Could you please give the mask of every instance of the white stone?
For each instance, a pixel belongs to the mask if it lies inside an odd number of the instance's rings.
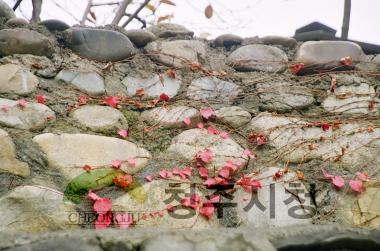
[[[171,193],[166,191],[167,189],[179,190],[183,190],[177,194],[180,198],[189,197],[194,193],[196,193],[201,196],[201,200],[206,199],[199,189],[192,189],[191,184],[172,181],[160,180],[155,180],[141,186],[114,200],[112,210],[115,212],[129,212],[136,223],[136,227],[155,227],[175,229],[205,229],[219,226],[219,224],[215,214],[210,220],[206,220],[203,216],[199,215],[198,211],[182,209],[178,209],[174,211],[175,214],[184,215],[186,216],[180,219],[176,218],[176,215],[171,214],[167,211],[167,207],[170,203],[173,206],[181,205],[179,201],[170,201]],[[156,214],[151,218],[150,212],[159,212],[160,210],[163,214],[162,218]],[[146,220],[142,219],[141,218],[145,212],[147,218]],[[171,187],[170,184],[178,184],[178,187]],[[192,214],[186,217],[190,212]]]
[[[88,94],[93,95],[101,95],[105,93],[105,89],[104,80],[98,73],[92,72],[79,72],[71,70],[61,70],[58,74],[55,79],[59,81],[63,81],[63,82],[72,84],[80,90]]]
[[[0,98],[0,108],[8,107],[5,109],[0,109],[0,124],[7,127],[11,127],[19,129],[31,130],[44,128],[49,121],[55,120],[55,113],[51,109],[46,106],[42,104],[36,103],[31,103],[27,102],[26,107],[23,108],[19,106],[17,101],[5,99]]]
[[[208,134],[207,129],[191,129],[183,132],[177,136],[173,139],[171,144],[168,149],[168,152],[173,153],[177,156],[185,159],[190,161],[195,157],[198,152],[208,149],[212,152],[212,161],[205,166],[210,170],[219,169],[229,160],[235,162],[240,161],[243,167],[248,163],[248,157],[242,157],[244,149],[232,139],[228,138],[224,139],[217,135]]]
[[[26,177],[30,175],[30,170],[28,164],[27,164],[16,159],[15,145],[10,137],[7,132],[1,129],[0,130],[0,164],[1,162],[0,168],[0,172],[3,173],[9,173],[17,175],[24,177]]]
[[[352,42],[342,41],[309,41],[303,43],[299,48],[295,56],[294,61],[299,62],[306,64],[323,64],[338,61],[342,58],[350,56],[353,61],[360,61],[364,59],[365,55],[361,48],[358,44]]]
[[[178,106],[172,107],[158,107],[151,110],[145,111],[142,113],[141,117],[149,123],[153,125],[168,128],[179,128],[194,127],[200,122],[202,122],[202,118],[198,110],[190,107],[184,106]],[[189,118],[191,122],[190,126],[184,123],[184,118]]]
[[[224,107],[220,109],[215,111],[216,118],[222,122],[227,124],[235,128],[238,128],[250,122],[251,118],[251,114],[243,109],[239,107],[235,106],[230,106],[232,107]]]
[[[371,113],[378,113],[378,108],[380,100],[376,96],[376,92],[373,86],[370,86],[364,82],[359,85],[339,86],[335,89],[334,93],[330,93],[330,95],[323,101],[322,105],[324,109],[330,112],[339,113],[362,113],[366,114]],[[370,111],[369,107],[370,102],[373,102],[373,109]]]
[[[107,131],[111,131],[109,130],[117,131],[117,129],[128,129],[128,124],[126,119],[122,113],[118,110],[108,106],[92,105],[86,105],[82,106],[73,112],[72,116],[82,125],[89,128],[94,131],[100,131],[98,132]]]
[[[242,71],[254,71],[277,72],[281,72],[285,70],[287,66],[288,59],[286,54],[280,49],[276,47],[266,45],[256,44],[239,47],[237,50],[232,52],[228,58],[228,61],[231,66],[237,70]]]
[[[123,79],[122,83],[127,89],[128,95],[132,96],[136,95],[136,91],[139,89],[144,89],[144,94],[145,92],[144,98],[158,98],[163,92],[171,98],[177,95],[179,89],[181,85],[181,81],[178,79],[174,79],[167,76],[166,75],[161,77],[156,74],[148,78],[143,78],[139,77],[129,76]]]
[[[13,64],[0,65],[0,93],[12,93],[22,95],[28,94],[34,92],[39,84],[39,80],[31,73],[26,69],[25,69],[20,66]]]
[[[226,102],[227,103],[231,101],[238,96],[240,92],[240,88],[236,84],[218,79],[214,77],[205,77],[193,80],[188,88],[187,95],[188,98],[196,100],[202,100]]]
[[[297,178],[294,172],[285,173],[280,179],[274,181],[272,177],[274,173],[280,169],[273,167],[266,169],[256,177],[262,184],[262,188],[258,189],[257,194],[246,193],[241,187],[235,194],[235,198],[237,205],[238,214],[244,223],[257,227],[281,227],[302,224],[311,224],[311,219],[315,213],[315,209],[312,203],[310,196],[305,186]],[[260,202],[262,207],[261,209],[256,203]],[[299,210],[292,212],[296,207]],[[299,189],[298,195],[295,189]],[[287,205],[284,201],[288,203]]]
[[[206,55],[206,45],[200,41],[190,40],[177,40],[173,41],[165,41],[159,42],[157,41],[147,44],[146,49],[152,59],[170,67],[177,67],[181,68],[190,66],[193,62],[194,63],[200,64],[199,58],[205,59]]]
[[[82,168],[85,165],[89,165],[93,168],[111,167],[112,160],[118,160],[122,161],[121,169],[132,174],[137,172],[147,165],[151,156],[149,152],[133,143],[117,138],[93,135],[85,134],[63,134],[59,135],[50,133],[36,135],[33,139],[40,147],[47,157],[49,167],[58,168],[66,179],[71,179],[84,172]],[[127,163],[128,158],[134,158],[136,161],[136,165],[132,166]]]
[[[9,232],[26,232],[30,233],[54,231],[66,229],[73,229],[78,228],[78,225],[72,224],[69,217],[71,213],[75,212],[75,206],[71,203],[63,201],[63,194],[60,192],[48,187],[28,185],[29,186],[21,186],[17,187],[11,192],[0,199],[0,232],[6,231]]]

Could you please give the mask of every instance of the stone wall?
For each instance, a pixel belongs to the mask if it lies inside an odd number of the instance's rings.
[[[93,220],[78,226],[76,214],[92,211],[92,201],[84,195],[90,190],[112,201],[111,213],[126,212],[137,215],[132,224],[134,228],[158,227],[174,229],[215,229],[248,225],[261,228],[333,223],[355,226],[380,227],[379,183],[380,149],[379,89],[380,55],[365,55],[358,44],[340,41],[312,41],[302,43],[290,38],[276,36],[243,38],[228,33],[209,42],[192,36],[193,32],[180,25],[164,23],[141,30],[122,30],[112,27],[71,27],[57,20],[47,20],[37,25],[0,13],[3,19],[0,28],[0,232],[32,233],[94,227]],[[185,202],[166,202],[170,195],[167,191],[174,187],[182,189],[181,196],[194,194],[193,185],[199,200],[193,197],[187,206]],[[182,205],[192,216],[185,219],[174,218],[170,206]],[[331,184],[333,177],[343,177],[344,187]],[[125,178],[132,174],[133,183],[115,181],[114,177]],[[207,204],[226,206],[221,210],[208,211]],[[118,227],[114,218],[108,227]],[[322,168],[333,176],[323,175]]]

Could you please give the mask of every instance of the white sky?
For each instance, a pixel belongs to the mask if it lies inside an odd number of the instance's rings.
[[[177,6],[171,6],[162,4],[158,9],[155,17],[149,16],[148,20],[153,21],[157,17],[169,14],[175,14],[171,22],[182,24],[199,35],[203,32],[210,33],[212,37],[225,33],[233,33],[245,37],[271,35],[279,35],[292,36],[297,28],[314,21],[319,21],[337,30],[337,34],[339,37],[342,21],[344,0],[172,0]],[[380,0],[352,0],[352,6],[349,38],[367,42],[380,44]],[[44,0],[41,18],[46,19],[56,18],[64,21],[71,25],[76,23],[80,20],[88,0]],[[112,20],[114,9],[118,6],[97,7],[93,9],[97,17],[97,25],[102,25]],[[24,0],[16,14],[21,17],[31,18],[31,0]],[[204,8],[210,3],[214,9],[214,16],[208,20],[204,15]],[[137,6],[143,0],[135,0],[136,4],[127,9],[129,13],[133,12]],[[140,23],[134,22],[126,28],[135,28],[140,27]],[[94,0],[95,3],[121,1],[119,0]],[[150,10],[146,9],[141,14],[142,18],[150,14]],[[12,7],[16,0],[5,0]],[[62,8],[71,13],[75,18],[66,13]],[[159,0],[152,0],[153,4]]]

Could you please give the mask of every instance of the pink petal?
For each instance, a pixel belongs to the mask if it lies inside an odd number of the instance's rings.
[[[363,181],[367,181],[369,180],[368,175],[367,173],[357,172],[355,174],[359,179]]]
[[[206,168],[202,167],[200,168],[199,169],[199,175],[202,179],[203,178],[207,179],[208,177],[208,172]]]
[[[7,105],[3,105],[1,109],[3,110],[3,112],[7,113],[9,110],[9,106]]]
[[[199,129],[203,129],[204,128],[204,124],[202,123],[198,123],[197,126]]]
[[[112,167],[116,168],[120,168],[121,164],[121,161],[119,160],[114,160],[111,162],[112,166]]]
[[[328,173],[325,169],[323,169],[322,167],[322,170],[323,174],[326,179],[330,179],[334,176],[329,174]]]
[[[117,214],[116,217],[115,216],[118,225],[121,229],[125,229],[130,227],[130,226],[133,222],[133,218],[130,214],[126,213],[124,214]]]
[[[148,182],[152,182],[153,178],[151,175],[146,176],[145,178]]]
[[[136,161],[135,158],[131,157],[128,157],[127,160],[128,165],[132,167],[134,167],[136,165]]]
[[[255,157],[249,149],[245,149],[242,154],[243,159],[244,158],[249,157],[253,159],[255,158]]]
[[[223,131],[219,133],[219,136],[224,139],[226,139],[230,136],[229,135],[227,132]]]
[[[335,187],[340,188],[344,187],[345,184],[344,179],[340,176],[333,176],[332,178],[332,182]]]
[[[210,219],[212,216],[215,210],[214,206],[211,204],[207,204],[203,205],[203,206],[199,208],[199,214],[200,214],[206,218],[206,219]]]
[[[200,109],[200,112],[203,118],[208,119],[212,116],[215,115],[214,110],[213,112],[212,108],[204,108]]]
[[[116,96],[109,96],[111,97],[106,97],[104,100],[104,102],[105,104],[114,108],[116,108],[118,104],[119,100],[120,99]]]
[[[94,193],[95,192],[89,191],[87,195],[88,199],[89,197],[90,199],[95,201],[101,199],[101,197]]]
[[[101,214],[96,216],[98,217],[94,223],[95,230],[96,229],[104,229],[108,227],[111,223],[111,217],[107,214]]]
[[[206,150],[198,152],[197,154],[197,158],[198,156],[204,163],[208,163],[212,161],[212,154],[211,150],[207,149]]]
[[[128,136],[128,131],[123,129],[122,129],[118,131],[118,135],[119,135],[123,138],[127,138]]]
[[[230,175],[230,172],[228,168],[221,168],[223,169],[219,170],[218,174],[221,178],[222,177],[226,179],[229,179]]]
[[[185,117],[187,118],[184,118],[183,122],[188,126],[191,124],[191,119],[189,117]]]
[[[363,192],[364,188],[363,186],[363,182],[359,180],[350,180],[349,183],[350,188],[354,191],[359,193]]]
[[[208,130],[207,128],[208,134],[215,135],[219,134],[219,131],[215,129],[212,125],[209,125]]]
[[[27,104],[27,103],[25,99],[21,99],[17,101],[20,108],[25,108]]]
[[[93,206],[94,211],[99,214],[106,214],[112,207],[112,203],[110,199],[106,198],[101,198],[97,200],[96,200]]]

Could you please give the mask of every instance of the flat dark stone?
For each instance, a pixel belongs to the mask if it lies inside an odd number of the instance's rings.
[[[53,31],[63,31],[69,28],[70,28],[70,26],[64,22],[59,20],[53,19],[49,19],[41,22],[38,24],[45,26],[48,30]]]
[[[74,52],[81,56],[92,60],[103,61],[119,61],[132,56],[135,52],[134,46],[127,36],[124,35],[120,32],[102,29],[96,29],[88,28],[74,27],[64,31],[64,39],[65,45],[69,48]]]

